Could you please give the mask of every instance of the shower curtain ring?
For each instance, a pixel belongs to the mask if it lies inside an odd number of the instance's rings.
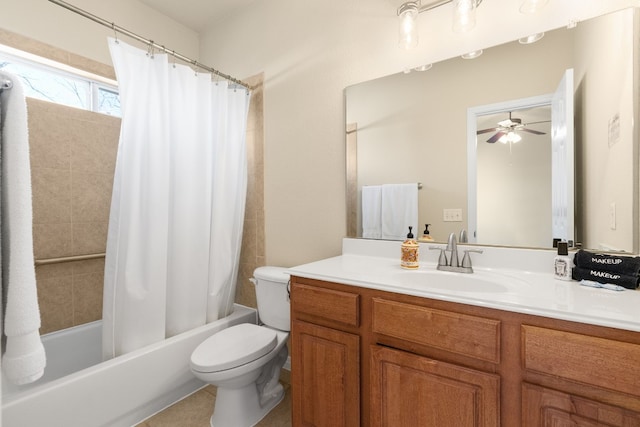
[[[149,40],[147,55],[149,57],[152,59],[154,58],[154,42],[151,40]]]
[[[114,33],[115,42],[118,44],[119,44],[119,42],[116,27],[114,22],[112,22],[111,25],[112,29]]]

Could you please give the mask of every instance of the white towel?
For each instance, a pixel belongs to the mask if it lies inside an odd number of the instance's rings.
[[[9,78],[13,83],[13,87],[0,93],[1,161],[2,191],[1,195],[2,215],[2,284],[6,301],[4,324],[4,332],[7,337],[5,353],[2,358],[2,369],[5,376],[14,384],[26,384],[37,380],[43,375],[46,362],[45,352],[39,335],[40,321],[35,274],[32,231],[32,200],[26,101],[21,83],[17,77],[0,70],[0,77]]]
[[[414,237],[417,237],[418,211],[418,183],[412,183],[410,184],[386,184],[382,186],[382,197],[381,220],[382,239],[395,240],[405,240],[409,231],[409,226],[412,226]]]
[[[361,203],[362,207],[362,238],[380,239],[382,235],[381,230],[381,186],[363,186],[361,195],[362,199]]]

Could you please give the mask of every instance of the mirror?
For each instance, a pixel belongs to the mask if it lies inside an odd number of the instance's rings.
[[[574,29],[563,28],[548,32],[538,43],[523,45],[517,41],[485,50],[483,55],[473,60],[454,58],[436,64],[429,70],[395,74],[346,88],[348,232],[349,237],[361,237],[360,189],[365,185],[422,183],[418,203],[419,236],[426,223],[430,224],[431,237],[443,243],[449,234],[471,229],[469,212],[478,208],[468,203],[469,167],[467,141],[469,111],[482,106],[553,94],[566,69],[574,69],[573,99],[575,106],[574,118],[575,154],[574,239],[583,248],[638,253],[638,139],[633,124],[638,107],[636,64],[639,53],[634,41],[638,38],[637,9],[627,9],[579,23]],[[529,234],[540,235],[545,233],[526,211],[514,215],[514,223]],[[546,238],[494,243],[508,246],[551,247],[552,242]],[[524,182],[520,191],[534,200],[537,190]],[[484,240],[479,234],[477,244],[493,244],[490,235]],[[461,217],[444,215],[452,209],[462,213]],[[553,189],[545,184],[550,195]],[[476,144],[485,143],[478,137]]]

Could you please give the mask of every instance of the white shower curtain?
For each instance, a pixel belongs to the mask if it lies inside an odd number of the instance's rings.
[[[250,95],[244,88],[230,88],[227,82],[213,82],[210,75],[197,73],[189,67],[170,63],[167,55],[148,56],[147,52],[110,38],[109,45],[119,85],[123,116],[111,205],[105,267],[103,314],[103,351],[105,358],[114,357],[223,317],[232,311],[241,245],[245,203],[247,174],[245,141],[246,121]]]

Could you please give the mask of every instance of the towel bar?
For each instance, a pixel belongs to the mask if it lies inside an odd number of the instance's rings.
[[[104,253],[97,253],[93,254],[89,254],[63,257],[42,259],[36,259],[33,263],[37,266],[69,262],[95,259],[104,258],[106,254]]]

